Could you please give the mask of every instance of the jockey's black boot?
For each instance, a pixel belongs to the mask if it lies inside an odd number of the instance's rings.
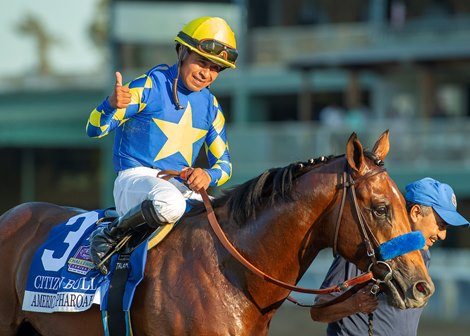
[[[122,216],[117,218],[107,226],[99,228],[93,232],[90,237],[90,256],[93,262],[105,276],[109,271],[109,260],[103,261],[106,256],[111,252],[122,239],[133,232],[148,230],[154,231],[158,227],[169,223],[163,223],[158,219],[152,200],[146,200],[130,210]]]

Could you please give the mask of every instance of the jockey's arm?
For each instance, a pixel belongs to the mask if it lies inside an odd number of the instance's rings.
[[[91,112],[86,126],[86,130],[89,137],[103,137],[121,125],[136,114],[141,111],[145,104],[142,104],[143,86],[141,82],[152,80],[147,76],[142,77],[122,86],[122,77],[120,73],[116,71],[116,82],[112,94]]]
[[[220,186],[229,180],[232,174],[232,165],[230,157],[228,143],[226,135],[225,120],[221,111],[217,110],[217,116],[213,122],[208,132],[205,143],[206,152],[210,168],[205,170],[210,177],[210,186]]]

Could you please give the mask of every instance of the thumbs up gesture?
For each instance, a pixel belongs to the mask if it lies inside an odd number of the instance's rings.
[[[112,93],[109,97],[109,101],[110,105],[114,108],[125,108],[130,104],[131,100],[131,96],[130,91],[128,87],[122,85],[122,76],[120,72],[116,72],[115,75],[116,80],[114,89]]]

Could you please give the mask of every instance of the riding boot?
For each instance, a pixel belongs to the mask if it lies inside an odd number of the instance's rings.
[[[154,230],[161,226],[169,223],[163,223],[158,219],[152,200],[146,200],[130,210],[122,216],[117,218],[107,226],[100,227],[93,232],[90,237],[90,256],[93,262],[105,276],[109,271],[109,259],[104,260],[114,249],[119,242],[125,237],[133,232],[140,232],[146,230]]]

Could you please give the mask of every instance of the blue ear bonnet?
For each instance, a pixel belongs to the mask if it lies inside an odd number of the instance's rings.
[[[423,235],[420,231],[414,231],[394,238],[380,245],[379,250],[379,258],[384,261],[397,257],[412,251],[422,249],[425,245],[425,239]]]

